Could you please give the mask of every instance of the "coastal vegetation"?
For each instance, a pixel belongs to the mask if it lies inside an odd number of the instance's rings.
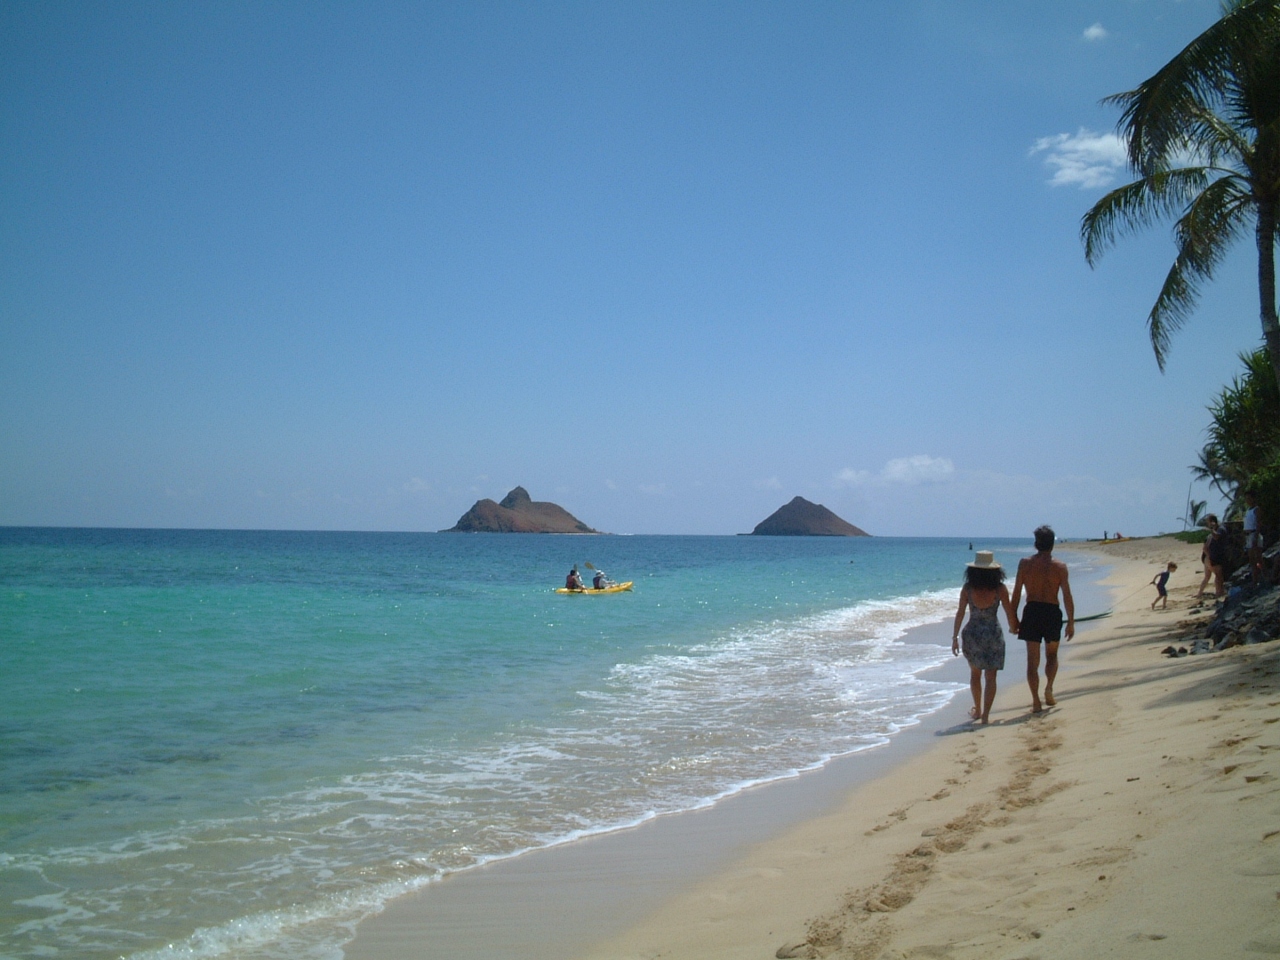
[[[1148,317],[1148,329],[1158,365],[1163,369],[1172,336],[1193,313],[1202,283],[1211,279],[1230,246],[1252,227],[1257,247],[1261,326],[1273,377],[1280,384],[1280,324],[1277,319],[1274,255],[1280,199],[1280,0],[1233,0],[1225,5],[1225,14],[1157,72],[1134,89],[1104,99],[1123,110],[1119,127],[1136,180],[1108,193],[1084,215],[1081,228],[1086,258],[1092,266],[1117,238],[1169,217],[1177,217],[1174,227],[1177,254]]]
[[[1250,488],[1258,494],[1264,526],[1274,529],[1280,516],[1280,323],[1277,318],[1275,264],[1280,211],[1280,0],[1227,0],[1222,17],[1137,88],[1108,97],[1102,102],[1121,107],[1119,130],[1135,180],[1106,194],[1084,215],[1080,231],[1091,267],[1118,238],[1172,216],[1177,254],[1146,321],[1157,363],[1163,371],[1172,336],[1194,312],[1202,284],[1211,280],[1232,244],[1250,231],[1255,236],[1262,347],[1241,357],[1245,369],[1210,405],[1209,438],[1192,470],[1198,478],[1209,481],[1228,502],[1227,518],[1243,513],[1243,493]]]
[[[1208,440],[1199,455],[1199,462],[1191,469],[1198,478],[1209,481],[1232,505],[1231,513],[1240,513],[1243,491],[1252,488],[1258,493],[1264,523],[1272,527],[1280,516],[1280,387],[1273,376],[1266,350],[1260,348],[1241,357],[1244,369],[1209,406],[1211,422],[1207,430]]]

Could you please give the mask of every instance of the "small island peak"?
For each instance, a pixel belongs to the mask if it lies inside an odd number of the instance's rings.
[[[755,527],[751,534],[766,536],[833,536],[859,537],[871,536],[867,532],[843,519],[821,504],[815,504],[800,496],[796,496]]]
[[[455,526],[442,532],[529,533],[599,534],[600,533],[579,520],[558,504],[533,501],[524,486],[515,486],[500,503],[487,498],[479,500],[461,517]]]

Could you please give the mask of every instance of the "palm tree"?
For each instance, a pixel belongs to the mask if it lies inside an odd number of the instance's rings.
[[[1258,252],[1258,278],[1263,336],[1275,380],[1280,384],[1280,324],[1277,319],[1274,253],[1280,209],[1280,0],[1228,0],[1222,17],[1161,69],[1135,89],[1103,100],[1123,108],[1118,128],[1127,144],[1128,162],[1140,179],[1106,194],[1083,218],[1081,232],[1087,261],[1093,266],[1115,239],[1167,216],[1177,217],[1174,232],[1178,253],[1148,318],[1148,328],[1158,364],[1163,371],[1171,336],[1193,312],[1201,283],[1210,279],[1231,244],[1252,225]]]
[[[1188,511],[1187,520],[1190,526],[1195,527],[1201,526],[1207,506],[1207,501],[1201,500],[1200,501],[1190,500],[1188,506]]]

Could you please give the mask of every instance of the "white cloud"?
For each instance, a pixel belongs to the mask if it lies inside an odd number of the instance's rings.
[[[768,478],[756,481],[755,484],[756,488],[770,490],[781,490],[782,486],[781,482],[777,476],[772,476]]]
[[[932,457],[925,455],[918,455],[909,457],[894,459],[887,462],[881,474],[886,482],[906,484],[931,483],[943,482],[951,478],[955,472],[954,464],[949,459]]]
[[[663,496],[667,494],[667,487],[666,483],[659,483],[655,484],[640,484],[637,489],[642,493],[649,496]]]
[[[1083,31],[1083,37],[1086,41],[1093,42],[1099,42],[1108,38],[1110,33],[1102,26],[1100,22],[1096,22]]]
[[[403,485],[404,492],[412,494],[424,494],[430,491],[430,485],[419,477],[413,477]]]
[[[1117,173],[1126,167],[1127,157],[1123,141],[1115,133],[1101,134],[1080,127],[1076,134],[1062,134],[1038,139],[1029,152],[1029,156],[1045,153],[1044,163],[1055,171],[1049,182],[1052,186],[1077,186],[1082,189],[1094,189],[1107,186],[1115,181]]]
[[[847,468],[840,471],[835,477],[837,486],[857,486],[870,482],[874,476],[868,471]]]
[[[896,485],[915,485],[923,483],[940,483],[951,479],[956,471],[953,463],[948,459],[921,454],[889,460],[878,473],[848,468],[840,471],[835,477],[837,486],[857,486],[874,483]]]

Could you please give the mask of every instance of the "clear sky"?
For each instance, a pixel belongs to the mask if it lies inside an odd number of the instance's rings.
[[[799,494],[880,535],[1022,535],[1046,521],[1066,537],[1178,529],[1210,402],[1260,340],[1254,250],[1242,241],[1158,371],[1144,323],[1174,252],[1166,227],[1121,243],[1090,271],[1077,236],[1081,214],[1125,174],[1112,132],[1118,114],[1098,101],[1149,76],[1219,15],[1217,0],[563,3],[14,3],[0,4],[0,524],[421,530],[449,527],[479,496],[499,499],[517,483],[600,529],[622,533],[737,533]]]

